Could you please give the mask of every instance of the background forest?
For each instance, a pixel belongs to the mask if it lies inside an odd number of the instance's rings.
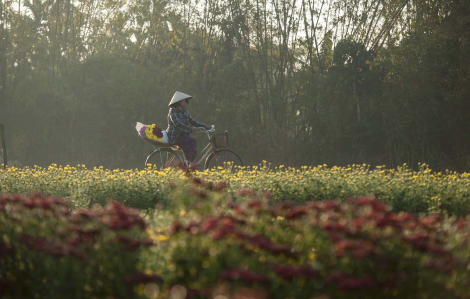
[[[208,124],[214,124],[219,131],[229,130],[231,145],[243,158],[247,165],[266,160],[275,164],[298,165],[342,165],[364,163],[394,167],[406,163],[426,162],[434,169],[470,170],[470,0],[192,0],[24,0],[2,0],[0,10],[0,122],[5,125],[9,158],[13,165],[85,164],[89,167],[130,168],[141,167],[151,147],[139,139],[134,127],[137,121],[166,128],[169,101],[176,89],[194,96],[187,108],[195,118]],[[204,146],[204,136],[198,136],[198,147]]]

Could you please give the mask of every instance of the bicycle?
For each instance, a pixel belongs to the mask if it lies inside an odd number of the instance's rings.
[[[228,130],[220,134],[213,134],[215,130],[214,125],[209,131],[204,128],[197,128],[196,134],[205,132],[209,140],[209,142],[200,154],[200,159],[195,163],[202,164],[204,163],[204,169],[209,169],[222,167],[224,169],[234,169],[238,166],[243,166],[243,162],[239,155],[232,150],[228,149]],[[181,148],[176,145],[161,143],[156,141],[151,143],[156,147],[147,157],[145,163],[145,168],[150,164],[155,165],[158,170],[162,170],[168,168],[174,168],[181,167],[185,169],[188,167],[188,163]]]

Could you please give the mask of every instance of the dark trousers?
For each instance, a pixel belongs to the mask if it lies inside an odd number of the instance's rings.
[[[196,140],[190,137],[188,132],[182,132],[177,143],[176,143],[183,151],[185,156],[188,161],[193,162],[197,155]]]

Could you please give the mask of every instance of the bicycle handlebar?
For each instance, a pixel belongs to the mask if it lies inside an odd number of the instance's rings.
[[[213,133],[215,131],[215,127],[213,124],[211,129],[207,130],[203,127],[200,127],[196,128],[196,132],[194,133]]]

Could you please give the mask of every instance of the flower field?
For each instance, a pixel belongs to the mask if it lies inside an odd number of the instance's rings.
[[[420,171],[412,171],[405,165],[396,169],[386,169],[382,166],[372,170],[366,165],[353,165],[349,167],[329,167],[325,166],[293,168],[282,166],[272,169],[266,163],[262,165],[242,168],[232,172],[225,170],[197,172],[191,175],[210,181],[224,181],[230,183],[226,191],[235,198],[237,189],[250,188],[256,191],[268,190],[271,194],[270,199],[273,203],[288,200],[300,203],[311,200],[344,199],[353,196],[373,196],[390,204],[394,210],[421,213],[440,212],[462,216],[470,214],[470,173],[459,174],[454,172],[436,173],[427,168],[426,164],[420,164]],[[28,194],[32,192],[40,192],[44,194],[60,196],[68,200],[72,208],[91,207],[95,202],[104,205],[109,198],[121,202],[127,206],[142,209],[153,209],[157,205],[166,205],[169,199],[169,190],[172,185],[187,185],[189,177],[181,172],[172,171],[160,172],[149,168],[145,170],[124,170],[120,169],[110,170],[101,168],[87,169],[84,164],[76,167],[51,165],[47,168],[10,168],[0,171],[0,193],[17,194]]]
[[[394,170],[380,168],[370,170],[365,164],[342,168],[334,167],[270,168],[268,164],[231,171],[222,170],[188,173],[174,171],[160,172],[150,168],[143,170],[124,170],[88,169],[83,165],[76,167],[53,165],[47,168],[10,168],[0,171],[0,224],[0,298],[166,298],[173,299],[196,298],[227,299],[310,298],[323,299],[346,298],[470,298],[470,187],[470,177],[466,174],[432,172],[424,165],[415,173],[405,166]]]

